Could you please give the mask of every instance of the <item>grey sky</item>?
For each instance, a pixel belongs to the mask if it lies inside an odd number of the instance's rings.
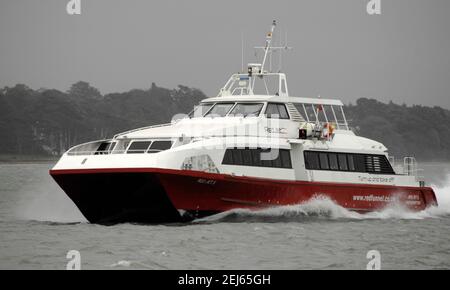
[[[287,73],[290,94],[297,96],[316,96],[340,98],[346,103],[361,97],[372,97],[384,101],[392,100],[399,103],[450,106],[450,0],[382,0],[382,16],[368,16],[365,11],[367,0],[234,1],[192,0],[82,0],[82,16],[67,16],[65,9],[68,0],[0,0],[0,86],[24,83],[35,89],[43,87],[67,90],[71,83],[85,79],[104,93],[128,90],[134,88],[149,88],[152,81],[161,86],[171,87],[182,84],[199,88],[214,96],[230,75],[241,68],[241,33],[245,34],[246,62],[255,62],[253,45],[262,45],[273,18],[279,21],[278,31],[282,36],[287,30],[289,44],[295,48],[283,57],[283,70]]]

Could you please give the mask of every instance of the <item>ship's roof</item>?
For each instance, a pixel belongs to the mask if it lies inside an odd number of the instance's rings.
[[[271,102],[290,103],[313,104],[343,106],[342,101],[335,99],[312,98],[302,97],[294,97],[290,96],[288,97],[284,96],[270,95],[231,95],[227,96],[214,97],[202,100],[202,103],[215,102]]]

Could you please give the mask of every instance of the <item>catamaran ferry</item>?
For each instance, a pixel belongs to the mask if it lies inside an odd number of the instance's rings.
[[[117,223],[122,222],[155,223],[181,222],[239,208],[256,210],[271,207],[300,204],[316,198],[326,198],[347,209],[362,212],[379,210],[396,203],[411,210],[419,211],[438,204],[433,190],[425,185],[418,173],[417,163],[413,157],[404,157],[402,166],[395,166],[385,146],[379,142],[355,135],[348,125],[341,100],[289,96],[286,74],[265,69],[274,50],[284,48],[271,45],[276,24],[274,20],[263,47],[264,55],[261,63],[250,63],[246,72],[233,74],[217,96],[205,99],[188,115],[174,119],[171,123],[141,128],[118,134],[111,139],[82,144],[69,149],[50,171],[52,177],[72,200],[90,223]]]

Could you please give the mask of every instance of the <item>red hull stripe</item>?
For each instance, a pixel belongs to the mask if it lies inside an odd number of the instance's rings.
[[[81,183],[83,174],[91,177],[96,174],[122,173],[127,174],[134,173],[139,174],[146,173],[156,178],[161,185],[175,208],[191,211],[224,211],[237,208],[264,208],[262,207],[300,204],[317,197],[326,197],[338,204],[348,209],[357,209],[361,211],[377,210],[397,201],[413,210],[422,210],[431,205],[436,205],[436,199],[433,190],[428,187],[406,187],[383,185],[357,184],[326,182],[315,182],[280,180],[210,173],[195,171],[154,168],[110,168],[106,169],[51,170],[50,174],[55,178],[60,180],[73,175],[80,176]],[[72,188],[68,187],[65,192],[69,194]]]

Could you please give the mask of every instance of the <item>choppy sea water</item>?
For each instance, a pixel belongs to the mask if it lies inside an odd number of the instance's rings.
[[[365,269],[368,262],[366,255],[369,250],[376,250],[381,253],[381,269],[450,269],[450,163],[422,163],[427,178],[437,193],[439,207],[416,213],[409,212],[395,206],[382,211],[363,215],[348,211],[326,200],[317,200],[308,204],[270,209],[258,212],[235,210],[183,225],[145,225],[121,224],[112,227],[88,224],[73,204],[50,178],[47,171],[53,164],[41,163],[22,163],[18,164],[0,164],[0,269],[65,269],[68,261],[66,254],[71,250],[77,250],[81,253],[81,269]]]

